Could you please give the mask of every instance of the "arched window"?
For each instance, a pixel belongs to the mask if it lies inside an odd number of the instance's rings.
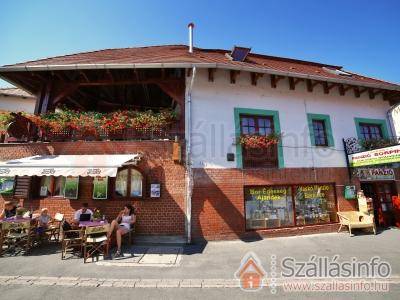
[[[143,197],[143,176],[137,169],[131,168],[125,168],[118,171],[115,181],[115,192],[116,196],[121,197]]]

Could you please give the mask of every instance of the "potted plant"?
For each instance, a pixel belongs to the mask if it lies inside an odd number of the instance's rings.
[[[281,138],[281,134],[272,133],[268,135],[244,134],[242,134],[239,138],[239,144],[246,148],[254,149],[267,148],[274,145],[278,144]]]

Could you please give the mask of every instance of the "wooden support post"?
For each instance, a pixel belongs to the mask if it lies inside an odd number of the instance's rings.
[[[40,113],[42,113],[42,114],[47,112],[49,106],[51,99],[50,101],[50,96],[52,87],[52,83],[53,82],[49,81],[46,86],[45,93],[43,100],[43,102],[41,106]]]
[[[241,72],[237,70],[230,70],[230,82],[231,84],[235,84],[236,82],[237,75]]]
[[[187,77],[191,77],[192,73],[192,68],[188,68],[187,71]]]
[[[41,111],[41,107],[43,102],[43,100],[45,93],[45,87],[43,84],[40,88],[39,95],[38,93],[35,105],[34,113],[35,115],[39,115]]]
[[[210,82],[214,82],[214,74],[216,70],[215,68],[208,68],[208,81]]]

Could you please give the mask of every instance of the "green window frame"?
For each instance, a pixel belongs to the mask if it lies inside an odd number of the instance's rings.
[[[334,142],[332,129],[330,117],[329,115],[323,114],[307,113],[308,126],[309,130],[311,144],[312,146],[316,146],[314,133],[313,122],[314,120],[319,121],[323,121],[324,123],[327,142],[327,146],[319,146],[319,145],[316,147],[334,147]]]
[[[236,140],[240,138],[241,132],[240,119],[240,115],[244,115],[267,116],[272,117],[274,126],[274,130],[276,134],[281,134],[279,115],[279,112],[274,110],[253,109],[247,108],[234,108],[235,133]],[[242,146],[238,143],[236,143],[236,156],[237,168],[243,168],[242,150]],[[282,138],[278,144],[278,168],[284,168],[284,161],[282,143]]]
[[[387,123],[385,119],[378,119],[364,118],[360,118],[356,117],[354,119],[356,127],[357,135],[358,139],[363,139],[361,132],[360,124],[369,124],[378,125],[380,126],[383,138],[388,139],[389,137]]]

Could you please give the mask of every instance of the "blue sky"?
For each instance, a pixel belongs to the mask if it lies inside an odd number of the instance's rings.
[[[46,57],[98,49],[163,44],[187,44],[187,24],[192,21],[196,24],[195,33],[195,46],[207,48],[220,48],[231,49],[233,45],[250,46],[254,52],[341,65],[350,70],[374,77],[400,83],[400,17],[400,1],[393,0],[367,1],[358,0],[336,1],[287,0],[241,1],[232,0],[226,1],[175,1],[80,0],[58,1],[33,0],[29,1],[15,0],[0,0],[0,27],[2,31],[0,42],[0,65],[8,64]],[[0,82],[0,86],[5,86],[6,82]]]

